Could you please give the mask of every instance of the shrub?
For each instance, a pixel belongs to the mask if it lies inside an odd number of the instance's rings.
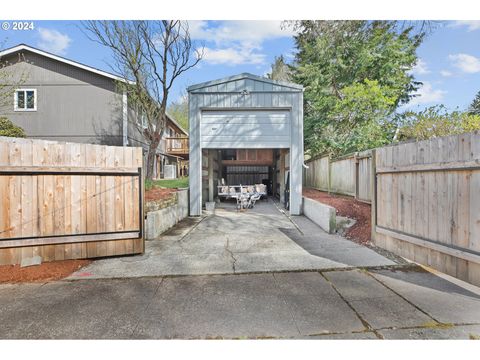
[[[480,116],[465,112],[456,111],[449,113],[444,106],[434,106],[419,112],[407,112],[402,115],[401,124],[398,134],[398,140],[425,140],[431,138],[458,134],[480,130]]]
[[[4,117],[0,117],[0,136],[13,137],[19,137],[23,138],[26,137],[25,131],[20,127],[13,124],[8,118]]]

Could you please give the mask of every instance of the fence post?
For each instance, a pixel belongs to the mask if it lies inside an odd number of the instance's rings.
[[[354,182],[355,188],[355,199],[358,199],[359,197],[359,165],[358,152],[356,152],[354,153],[355,171],[355,178]]]
[[[377,209],[377,187],[376,164],[376,150],[372,148],[371,153],[371,179],[370,183],[371,205],[371,241],[375,244],[376,236],[377,214],[376,215]]]
[[[332,193],[331,192],[331,160],[330,155],[327,156],[327,160],[328,166],[327,165],[328,173],[328,186],[327,184],[328,194]]]

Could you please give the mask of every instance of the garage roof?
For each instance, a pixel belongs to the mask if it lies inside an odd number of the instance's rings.
[[[234,82],[240,80],[252,80],[254,81],[272,85],[272,91],[282,91],[288,90],[293,91],[303,91],[303,86],[297,84],[280,81],[276,81],[248,73],[242,73],[237,75],[236,75],[215,80],[193,85],[187,88],[188,92],[191,92],[212,87],[216,87],[227,83]],[[231,90],[225,89],[224,92],[239,92],[244,89],[235,89]],[[273,84],[279,88],[277,90],[273,89]]]

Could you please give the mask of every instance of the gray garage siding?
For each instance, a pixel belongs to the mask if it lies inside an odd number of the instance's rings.
[[[303,131],[303,88],[299,85],[276,82],[249,74],[241,74],[232,77],[196,85],[189,87],[190,153],[190,210],[192,215],[200,215],[203,201],[201,191],[202,165],[201,160],[202,136],[202,114],[207,114],[211,111],[242,111],[251,112],[260,110],[274,112],[283,110],[289,112],[291,141],[289,145],[290,149],[290,169],[291,197],[290,210],[291,214],[300,214],[302,210],[302,197]],[[272,145],[257,141],[256,148],[272,148]],[[280,141],[278,146],[274,146],[275,149],[282,147]],[[237,147],[232,145],[231,149]]]

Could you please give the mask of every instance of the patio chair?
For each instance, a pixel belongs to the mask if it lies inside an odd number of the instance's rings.
[[[249,208],[253,208],[255,205],[256,201],[260,199],[261,197],[262,196],[258,193],[256,193],[252,195],[249,200],[248,203],[247,207]]]
[[[239,193],[236,197],[237,205],[236,209],[238,210],[236,211],[240,211],[247,208],[249,203],[249,196],[245,193]]]

